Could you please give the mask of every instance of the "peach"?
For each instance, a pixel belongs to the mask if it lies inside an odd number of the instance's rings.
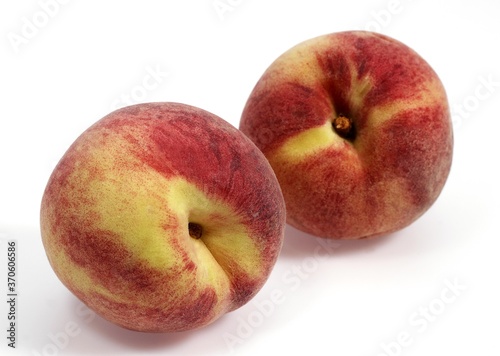
[[[423,58],[405,44],[383,35],[361,31],[347,31],[320,36],[301,43],[287,51],[272,63],[259,80],[249,97],[241,117],[240,129],[253,140],[269,160],[280,182],[287,208],[287,222],[300,230],[321,237],[336,239],[356,239],[379,236],[402,229],[412,223],[431,207],[440,194],[448,177],[452,160],[453,138],[448,101],[443,85],[435,72]]]
[[[94,124],[76,139],[57,165],[48,182],[41,204],[41,231],[43,243],[51,266],[64,285],[93,310],[106,319],[127,329],[149,332],[169,332],[196,329],[211,323],[222,315],[247,303],[265,283],[276,261],[282,245],[285,220],[285,208],[282,193],[273,171],[265,157],[245,135],[222,119],[201,109],[178,103],[151,103],[131,106],[114,111]]]

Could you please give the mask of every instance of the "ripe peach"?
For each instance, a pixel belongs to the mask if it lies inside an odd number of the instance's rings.
[[[269,160],[281,184],[287,208],[287,221],[296,228],[317,236],[336,239],[356,239],[386,234],[403,228],[419,218],[437,199],[448,177],[452,160],[453,136],[447,97],[441,81],[427,62],[413,50],[397,40],[375,33],[359,31],[349,31],[326,35],[308,40],[290,49],[270,65],[258,82],[249,97],[241,117],[240,129],[253,140]]]
[[[207,325],[225,313],[246,304],[265,283],[275,263],[282,245],[285,220],[285,208],[281,190],[269,163],[253,143],[241,132],[220,118],[200,109],[177,103],[151,103],[131,106],[112,112],[85,131],[71,146],[60,161],[49,179],[41,204],[41,231],[44,246],[52,268],[66,287],[91,308],[109,321],[129,329],[152,332],[167,332],[194,329]]]

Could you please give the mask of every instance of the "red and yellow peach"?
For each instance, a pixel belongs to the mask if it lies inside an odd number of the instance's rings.
[[[122,108],[104,117],[79,136],[59,162],[48,182],[41,204],[41,230],[43,243],[51,266],[64,285],[92,309],[108,320],[127,329],[151,332],[166,332],[196,329],[212,322],[222,315],[247,303],[259,290],[267,279],[278,257],[284,234],[285,208],[281,190],[268,161],[250,140],[230,124],[210,113],[187,105],[172,103],[149,103]]]
[[[435,72],[424,59],[406,45],[386,36],[369,32],[348,31],[313,38],[295,46],[279,57],[265,72],[252,91],[242,114],[240,129],[254,141],[267,157],[279,180],[286,202],[288,223],[310,234],[333,239],[356,239],[381,235],[402,229],[420,217],[435,201],[442,190],[450,170],[452,159],[453,139],[449,108],[444,87]]]

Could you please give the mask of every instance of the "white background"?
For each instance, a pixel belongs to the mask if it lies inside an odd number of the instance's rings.
[[[13,239],[18,241],[18,347],[14,353],[33,355],[78,354],[189,354],[295,354],[356,356],[431,355],[500,355],[499,233],[498,140],[500,101],[500,2],[493,0],[458,1],[404,0],[352,1],[292,1],[220,0],[230,9],[223,13],[216,12],[213,0],[176,1],[25,1],[0,4],[0,285],[0,331],[8,328],[6,295],[7,241]],[[121,329],[90,313],[64,288],[50,268],[41,243],[38,221],[40,199],[49,175],[66,149],[83,130],[118,106],[145,101],[175,101],[201,107],[218,115],[237,126],[245,101],[262,72],[279,54],[301,41],[326,33],[356,29],[376,30],[396,38],[414,48],[434,67],[447,89],[453,113],[455,144],[453,167],[447,185],[435,205],[417,222],[397,233],[371,241],[343,242],[327,245],[287,227],[284,249],[268,282],[253,301],[201,330],[174,334],[144,334]],[[158,73],[147,90],[140,87],[151,71]],[[0,354],[8,350],[6,331],[0,333]]]

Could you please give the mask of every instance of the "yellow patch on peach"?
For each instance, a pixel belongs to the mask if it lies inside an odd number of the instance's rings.
[[[282,157],[279,159],[290,163],[304,160],[311,155],[315,154],[322,150],[327,148],[338,147],[339,149],[345,145],[344,140],[333,131],[331,122],[327,121],[321,126],[309,129],[289,138],[278,148],[270,155],[274,157]]]
[[[354,64],[349,62],[351,77],[351,89],[348,98],[350,98],[350,105],[353,112],[359,112],[364,105],[366,96],[373,87],[373,80],[368,76],[364,76],[358,79],[356,70],[354,68]]]
[[[320,51],[322,47],[328,46],[330,42],[324,38],[318,38],[315,43],[311,43],[311,47],[306,47],[301,44],[299,44],[288,51],[286,56],[278,57],[273,64],[273,70],[268,72],[269,78],[266,78],[276,84],[282,81],[294,83],[299,83],[305,86],[314,87],[320,79],[322,74],[315,55],[316,49]]]
[[[69,196],[75,195],[73,201],[84,200],[88,203],[76,205],[79,214],[97,217],[93,227],[107,231],[111,231],[122,237],[121,244],[142,259],[147,260],[150,266],[160,269],[171,268],[173,263],[177,260],[166,244],[165,233],[176,233],[176,231],[165,230],[164,226],[170,216],[164,216],[165,206],[165,199],[161,194],[168,191],[168,182],[155,171],[148,169],[137,169],[143,167],[139,161],[134,161],[133,156],[127,157],[127,162],[116,160],[117,150],[123,150],[123,145],[117,145],[113,147],[98,145],[94,145],[88,159],[84,164],[73,171],[69,179],[75,187]],[[93,178],[89,173],[92,167],[99,167],[98,174]],[[110,138],[109,142],[121,142],[119,138]],[[125,165],[131,166],[125,169]]]
[[[51,249],[50,260],[52,266],[57,266],[56,272],[67,286],[77,286],[79,292],[83,293],[96,292],[113,300],[118,299],[114,295],[88,275],[87,271],[74,263],[68,256],[63,249],[59,248]]]
[[[243,269],[250,278],[260,278],[263,274],[260,251],[249,236],[252,234],[245,227],[238,216],[230,207],[214,198],[207,195],[191,183],[181,178],[175,178],[167,181],[169,189],[166,198],[170,207],[176,207],[174,214],[179,222],[179,226],[186,228],[181,243],[198,267],[203,266],[207,278],[214,279],[231,272],[227,262],[235,259],[235,250],[243,253],[237,258],[239,268]],[[189,223],[199,224],[203,229],[201,239],[195,239],[189,236],[187,228]],[[211,261],[219,266],[207,266],[207,261]],[[219,273],[221,267],[226,273]]]

